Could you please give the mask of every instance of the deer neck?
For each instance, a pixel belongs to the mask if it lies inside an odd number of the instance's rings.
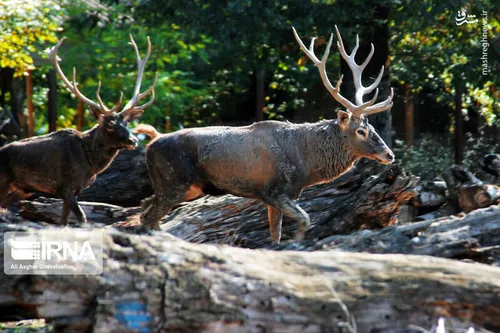
[[[338,177],[352,168],[357,158],[355,156],[349,146],[346,138],[340,128],[336,120],[331,121],[322,121],[317,123],[311,124],[303,136],[302,147],[308,166],[309,174],[307,180],[308,185],[328,182]]]
[[[83,133],[84,146],[85,152],[93,174],[98,174],[109,166],[118,153],[120,148],[107,146],[104,139],[103,130],[98,124],[91,129]]]

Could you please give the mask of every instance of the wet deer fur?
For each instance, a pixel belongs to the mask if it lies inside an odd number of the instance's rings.
[[[299,223],[296,239],[302,239],[311,222],[309,216],[295,201],[305,187],[332,180],[349,170],[357,159],[364,157],[376,160],[382,163],[390,163],[395,159],[393,154],[364,116],[389,109],[392,105],[392,95],[384,101],[374,105],[376,97],[367,102],[362,102],[362,95],[374,89],[380,80],[381,74],[371,87],[362,87],[360,75],[367,62],[360,66],[354,63],[354,50],[349,64],[355,76],[359,75],[359,86],[355,87],[362,94],[355,104],[341,97],[338,84],[335,88],[328,81],[324,67],[332,40],[331,38],[322,62],[314,56],[313,43],[306,53],[317,65],[325,85],[335,98],[346,107],[348,111],[339,111],[337,120],[325,120],[314,123],[296,124],[274,121],[264,121],[241,127],[212,127],[185,129],[162,135],[149,125],[139,125],[134,132],[146,134],[153,139],[146,149],[146,159],[155,194],[144,202],[141,222],[144,227],[160,230],[158,221],[176,204],[209,194],[216,195],[229,193],[237,196],[260,199],[267,205],[271,239],[274,244],[280,241],[283,214]],[[345,52],[337,29],[341,54]],[[303,44],[294,30],[297,39],[304,51]]]
[[[2,207],[7,207],[15,201],[27,197],[34,192],[42,192],[58,196],[63,199],[63,209],[61,217],[61,224],[67,224],[71,210],[80,222],[86,222],[85,214],[77,202],[76,196],[93,182],[97,175],[107,168],[122,148],[134,149],[137,144],[137,140],[127,127],[127,122],[137,119],[154,100],[154,87],[156,80],[148,90],[141,94],[139,93],[143,70],[151,51],[151,45],[148,38],[148,53],[144,59],[140,59],[139,52],[131,36],[131,43],[135,49],[139,68],[134,96],[121,112],[115,112],[121,108],[121,98],[117,105],[111,110],[104,106],[99,95],[100,83],[97,94],[98,103],[87,98],[80,93],[75,82],[75,72],[72,83],[65,77],[58,65],[57,50],[64,40],[60,40],[56,46],[49,51],[49,55],[57,72],[70,91],[86,104],[98,120],[98,124],[88,131],[82,132],[70,129],[65,129],[42,136],[28,138],[8,144],[0,149],[0,202]],[[137,106],[139,100],[149,94],[153,95],[151,100],[143,105]]]

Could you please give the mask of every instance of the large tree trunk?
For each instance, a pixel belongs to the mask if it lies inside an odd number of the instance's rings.
[[[147,236],[131,235],[108,228],[104,233],[104,270],[102,275],[44,276],[0,276],[0,321],[27,318],[44,318],[58,329],[81,332],[90,329],[97,332],[346,332],[340,328],[354,318],[357,325],[357,332],[423,332],[417,326],[430,329],[439,316],[447,316],[447,324],[462,333],[471,324],[480,332],[500,331],[500,268],[420,256],[363,254],[334,251],[320,251],[311,253],[260,251],[220,246],[190,244],[163,233]],[[0,224],[0,232],[25,229],[19,226]]]
[[[450,216],[438,219],[399,225],[374,231],[365,230],[347,235],[334,235],[318,241],[308,241],[278,245],[273,249],[282,250],[289,250],[312,251],[324,249],[333,249],[352,252],[389,253],[396,253],[426,255],[456,259],[468,259],[484,263],[500,266],[500,206],[494,206],[484,209],[480,209],[468,214],[464,214],[457,216]]]

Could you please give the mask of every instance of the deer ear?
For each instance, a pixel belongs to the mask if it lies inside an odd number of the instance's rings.
[[[102,121],[103,117],[99,109],[95,108],[94,107],[89,105],[88,108],[89,110],[99,123]]]
[[[123,117],[125,121],[130,122],[138,119],[143,114],[144,110],[140,109],[131,109],[133,110],[128,110]]]
[[[341,130],[345,131],[347,128],[349,124],[351,115],[350,114],[350,113],[340,110],[339,112],[338,110],[337,116],[338,122]]]

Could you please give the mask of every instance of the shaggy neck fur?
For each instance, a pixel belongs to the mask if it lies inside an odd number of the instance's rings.
[[[105,143],[103,130],[97,125],[91,129],[87,131],[82,133],[82,137],[84,141],[84,147],[87,157],[89,163],[91,167],[93,173],[98,173],[107,168],[119,152],[119,148],[107,146]]]
[[[322,121],[317,123],[305,124],[299,127],[299,143],[306,164],[309,170],[309,176],[307,180],[308,185],[331,181],[346,172],[352,168],[357,158],[352,152],[347,141],[336,120]]]

